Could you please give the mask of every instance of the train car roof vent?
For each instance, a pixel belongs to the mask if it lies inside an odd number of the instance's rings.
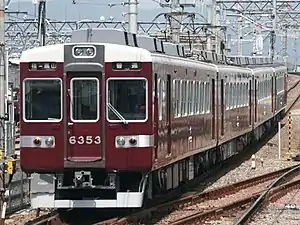
[[[77,42],[75,43],[86,42],[103,43],[120,44],[124,45],[135,46],[135,44],[133,34],[125,32],[123,30],[107,28],[88,28],[90,29],[86,29],[76,30],[72,32],[71,42]]]
[[[177,49],[177,46],[176,45],[172,43],[168,43],[164,42],[163,45],[164,50],[165,54],[175,56],[179,56]]]
[[[151,37],[147,36],[143,36],[145,35],[141,36],[137,36],[137,39],[138,45],[141,49],[142,48],[146,49],[151,52],[156,52],[157,47],[156,44],[155,39]]]
[[[212,62],[214,60],[213,53],[208,51],[205,51],[206,56],[206,60],[210,62]]]

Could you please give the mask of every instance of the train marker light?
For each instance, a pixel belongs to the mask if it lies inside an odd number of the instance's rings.
[[[137,144],[137,140],[133,137],[129,140],[129,143],[132,145],[136,145]]]
[[[41,139],[38,137],[36,137],[33,141],[33,142],[35,145],[40,146],[41,144]]]

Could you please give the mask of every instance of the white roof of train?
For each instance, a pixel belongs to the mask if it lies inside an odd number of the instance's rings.
[[[140,48],[123,45],[103,43],[87,43],[90,45],[105,45],[105,62],[126,62],[130,61],[147,62],[152,62],[151,53],[147,50]],[[38,47],[31,49],[29,49],[23,52],[20,59],[20,63],[25,62],[64,62],[64,44],[57,44],[55,45],[50,45]],[[83,44],[82,42],[77,44]],[[71,43],[74,44],[76,45],[76,43]]]

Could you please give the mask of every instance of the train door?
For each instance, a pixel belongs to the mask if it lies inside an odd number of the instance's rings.
[[[253,121],[252,116],[253,116],[252,111],[252,98],[253,100],[252,95],[252,82],[253,81],[249,80],[249,91],[248,89],[249,97],[249,126],[253,125],[252,124],[252,119]]]
[[[275,96],[276,98],[275,91],[275,83],[277,83],[273,81],[275,80],[276,82],[275,73],[276,72],[274,72],[271,78],[271,94],[272,92],[271,96],[272,112],[273,113],[277,112],[276,111],[276,101]]]
[[[172,98],[171,89],[171,83],[172,85],[171,79],[171,75],[168,74],[167,77],[166,98],[166,123],[168,135],[167,134],[168,140],[168,154],[171,154],[171,126],[172,108],[172,101],[171,96]]]
[[[215,79],[212,79],[211,97],[212,101],[211,103],[212,103],[211,107],[212,111],[212,139],[216,139],[216,126],[215,128],[216,124],[216,104],[215,97],[216,99],[215,90]]]
[[[158,157],[158,136],[157,138],[158,130],[158,112],[157,110],[153,110],[153,118],[155,119],[154,122],[154,131],[156,135],[154,136],[155,138],[154,143],[155,147],[154,152],[154,159],[157,159]],[[156,72],[154,75],[154,109],[158,109],[158,75]]]
[[[226,107],[224,103],[224,79],[221,79],[220,94],[220,104],[221,108],[220,112],[221,116],[220,114],[221,118],[221,136],[224,136],[224,115],[225,107]]]
[[[257,81],[254,77],[254,122],[257,122],[257,104],[258,98],[257,100],[258,94],[259,94],[257,90],[259,89],[257,87],[258,83],[257,85]]]
[[[100,111],[101,107],[101,103],[100,99],[101,95],[101,72],[79,73],[74,73],[67,73],[67,77],[65,82],[66,92],[66,115],[67,129],[66,129],[68,141],[66,155],[68,161],[96,162],[102,159],[101,142],[103,122],[101,120],[101,115]]]

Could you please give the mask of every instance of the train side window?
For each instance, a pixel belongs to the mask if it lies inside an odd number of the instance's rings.
[[[246,106],[247,104],[247,84],[245,83],[243,84],[244,92],[244,100],[243,105]]]
[[[228,109],[231,109],[232,99],[232,84],[230,83],[228,83]]]
[[[188,102],[188,109],[187,114],[190,115],[192,114],[192,97],[193,99],[192,92],[192,81],[187,81],[188,85],[188,91],[187,89],[188,96],[187,94],[188,98],[187,96]]]
[[[195,96],[195,110],[194,108],[195,114],[197,114],[198,116],[199,112],[199,100],[200,102],[199,95],[200,92],[199,87],[199,82],[197,81],[195,81],[195,90],[194,88]]]
[[[158,82],[158,110],[159,120],[162,120],[162,90],[161,85],[162,81],[159,77]]]
[[[248,84],[246,83],[244,83],[244,90],[245,94],[244,105],[247,106],[248,100]]]
[[[234,91],[234,83],[231,83],[231,109],[235,108],[234,107],[234,98],[235,100]]]
[[[248,100],[248,84],[246,83],[244,83],[244,87],[245,91],[244,89],[245,94],[244,105],[247,106]]]
[[[246,96],[245,87],[245,83],[243,83],[241,84],[242,88],[242,100],[241,105],[244,106],[245,106],[245,104],[246,100],[245,102]]]
[[[233,83],[232,86],[232,108],[235,108],[236,103],[235,105],[236,100],[235,102],[236,96],[236,83]]]
[[[243,97],[242,91],[242,87],[241,83],[237,83],[237,99],[236,97],[237,103],[237,107],[241,107],[241,102],[243,101],[241,101]]]
[[[173,88],[175,93],[174,92],[175,96],[175,100],[174,98],[175,104],[174,117],[178,117],[180,113],[179,114],[179,110],[180,104],[179,106],[180,94],[180,87],[179,89],[180,81],[178,80],[174,80],[173,82],[175,83],[175,87]]]
[[[177,113],[177,106],[178,108],[177,104],[177,100],[176,98],[177,96],[176,91],[177,91],[176,87],[177,85],[177,81],[175,80],[173,80],[172,85],[172,96],[173,110],[172,109],[173,113],[173,116],[176,117]]]
[[[257,81],[257,89],[256,94],[257,92],[257,98],[259,102],[261,96],[260,95],[260,81]]]
[[[247,82],[245,85],[246,98],[245,101],[245,106],[249,106],[249,86]]]
[[[235,108],[239,107],[238,106],[238,101],[239,97],[238,99],[239,93],[239,83],[235,83]]]
[[[207,97],[206,98],[206,102],[205,106],[206,106],[205,112],[208,113],[210,112],[211,102],[211,87],[210,82],[206,82],[205,91]]]
[[[244,96],[243,91],[243,83],[239,83],[239,91],[238,100],[239,106],[240,108],[243,104],[243,94]]]
[[[207,105],[208,103],[207,99],[208,97],[208,93],[206,87],[207,89],[207,82],[204,82],[203,85],[203,91],[204,95],[203,102],[203,111],[202,109],[203,113],[204,115],[206,112]]]
[[[182,116],[185,115],[186,107],[186,81],[181,81],[181,114]]]
[[[200,91],[200,114],[203,114],[205,101],[204,85],[204,82],[200,82],[200,89],[199,87]]]
[[[167,95],[166,88],[167,84],[166,86],[166,80],[162,80],[161,84],[162,96],[161,94],[162,98],[161,99],[162,103],[161,118],[165,118],[166,116],[166,108],[167,110],[166,106],[167,108],[166,101]]]
[[[192,113],[190,114],[194,115],[195,113],[195,104],[196,100],[195,85],[195,81],[191,81],[192,83],[192,96],[191,101],[192,99],[191,105],[191,109]]]
[[[244,104],[244,98],[245,94],[244,89],[244,83],[240,83],[240,94],[241,92],[240,99],[240,106],[242,107]]]
[[[224,106],[223,106],[226,110],[227,108],[227,83],[224,83],[224,91],[223,96],[224,100],[223,103],[224,101]]]

